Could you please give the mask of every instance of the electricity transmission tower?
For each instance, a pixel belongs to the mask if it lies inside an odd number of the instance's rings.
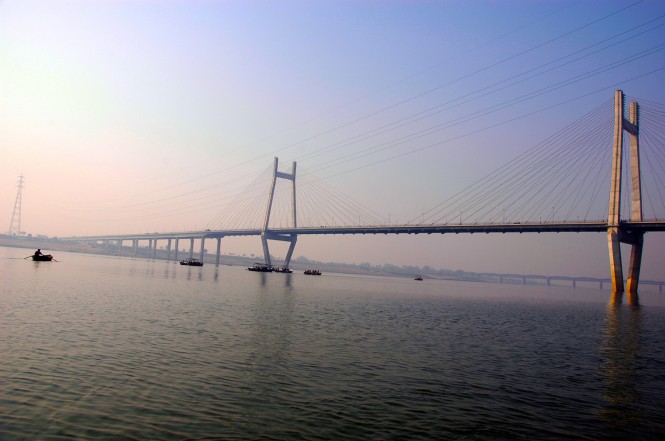
[[[21,208],[22,192],[24,184],[24,178],[21,174],[18,179],[17,188],[17,193],[13,212],[8,233],[10,235],[21,236]]]

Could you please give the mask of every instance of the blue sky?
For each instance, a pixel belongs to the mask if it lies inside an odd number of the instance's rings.
[[[0,199],[9,225],[19,173],[26,177],[23,207],[23,229],[29,233],[53,235],[142,232],[202,228],[279,155],[282,164],[298,161],[298,165],[391,222],[409,221],[608,100],[617,87],[634,97],[665,103],[665,50],[665,3],[658,1],[316,1],[4,1],[0,1],[0,133],[2,138]],[[429,265],[483,271],[566,273],[603,276],[607,270],[607,250],[604,235],[565,238],[439,237],[432,239],[301,239],[295,253],[322,260]],[[663,248],[662,234],[648,237],[644,272],[653,279],[662,274]],[[464,121],[469,116],[548,87],[556,89],[493,113]],[[260,253],[259,241],[228,241],[229,251]],[[442,110],[407,126],[396,124],[435,107]],[[443,124],[450,127],[419,138],[414,134]],[[600,73],[594,73],[631,56],[636,59]],[[408,141],[389,147],[389,143],[402,138]],[[391,130],[369,137],[384,126]]]

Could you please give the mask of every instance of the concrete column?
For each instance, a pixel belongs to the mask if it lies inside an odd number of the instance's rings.
[[[204,255],[205,237],[202,237],[201,240],[199,258],[200,261],[203,262]]]
[[[635,102],[631,102],[629,114],[629,124],[627,124],[627,130],[630,135],[630,159],[631,181],[631,220],[639,222],[643,220],[642,211],[641,182],[639,140],[639,105]],[[636,233],[631,243],[631,254],[628,278],[626,289],[630,294],[637,294],[641,266],[641,262],[643,247],[643,233]]]
[[[297,201],[296,194],[296,162],[292,162],[292,172],[291,176],[292,184],[292,218],[293,228],[297,228],[297,210],[296,199]],[[288,261],[286,265],[288,268]]]
[[[215,263],[216,266],[219,266],[220,257],[221,243],[221,238],[217,238],[216,258]]]
[[[264,261],[267,266],[271,266],[271,262],[269,253],[269,249],[267,241],[266,233],[268,229],[275,189],[277,176],[278,176],[278,159],[276,156],[274,159],[274,164],[272,181],[270,191],[269,189],[268,201],[265,214],[262,230],[261,240],[264,253]]]
[[[190,241],[190,246],[189,257],[190,259],[193,258],[194,240],[194,238],[191,238]]]
[[[287,268],[289,267],[292,256],[296,243],[297,239],[297,235],[296,234],[292,234],[291,236],[291,240],[287,254],[285,258],[284,266]]]
[[[640,233],[636,235],[634,242],[631,246],[631,254],[629,266],[629,274],[626,289],[628,293],[637,294],[640,273],[643,248],[643,234]]]
[[[176,238],[175,241],[175,251],[174,260],[176,261],[178,260],[179,244],[179,238]]]
[[[268,243],[264,233],[262,233],[261,237],[262,245],[264,253],[264,259],[265,265],[269,267],[271,266],[271,262]]]
[[[154,239],[154,246],[152,250],[152,259],[156,259],[156,253],[158,245],[158,240],[156,239]]]
[[[170,237],[167,241],[167,255],[166,260],[170,261],[171,253],[171,244],[172,240]]]
[[[631,181],[631,221],[642,221],[641,177],[640,168],[639,135],[639,105],[635,102],[631,102],[629,114],[630,119],[626,129],[629,133],[630,143],[630,159]]]
[[[138,252],[138,239],[133,239],[132,243],[133,247],[133,251],[134,257],[136,257]]]
[[[636,292],[634,293],[628,292],[627,295],[627,304],[632,305],[639,305],[639,297],[637,293]]]
[[[614,100],[614,140],[612,170],[610,186],[610,194],[608,212],[608,243],[610,271],[614,292],[622,293],[624,288],[620,244],[620,234],[619,230],[620,216],[621,192],[622,168],[624,97],[622,90],[616,90]]]
[[[612,283],[613,291],[620,293],[624,292],[624,286],[622,268],[622,261],[618,228],[610,228],[608,231],[608,246],[609,250],[610,272],[611,272],[610,276]]]
[[[615,92],[614,105],[614,137],[613,156],[609,205],[608,214],[608,224],[612,227],[618,227],[620,220],[621,186],[622,174],[623,137],[624,94],[620,89]]]
[[[576,288],[576,279],[573,279],[572,284],[573,288]]]

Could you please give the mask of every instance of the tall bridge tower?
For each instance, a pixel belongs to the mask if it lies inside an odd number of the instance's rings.
[[[8,230],[9,235],[21,236],[21,214],[22,192],[24,185],[24,176],[20,175],[18,179],[17,188],[17,193],[12,216],[9,229]]]
[[[631,245],[631,253],[627,286],[627,291],[631,294],[637,294],[644,238],[644,232],[638,229],[632,230],[622,224],[621,215],[621,199],[623,160],[623,142],[624,130],[630,136],[631,222],[642,222],[642,206],[639,143],[639,104],[633,100],[630,104],[628,121],[624,116],[624,93],[620,90],[616,90],[614,99],[615,113],[613,157],[608,216],[608,242],[611,277],[614,293],[624,293],[623,271],[620,244],[626,243]]]
[[[292,165],[292,173],[279,172],[278,167],[278,158],[275,156],[272,181],[264,220],[261,232],[261,237],[263,248],[265,265],[272,266],[269,250],[268,240],[288,241],[290,244],[283,266],[288,267],[297,241],[297,233],[292,233],[287,235],[274,233],[269,230],[269,223],[274,196],[276,183],[278,178],[289,180],[292,182],[292,205],[291,210],[292,224],[292,228],[297,228],[296,187],[296,161]]]

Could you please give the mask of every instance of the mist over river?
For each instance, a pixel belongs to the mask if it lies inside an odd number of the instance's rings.
[[[57,262],[34,262],[24,259],[32,250],[0,247],[1,404],[0,433],[1,440],[120,440],[395,440],[596,439],[600,440],[665,439],[665,294],[644,290],[639,306],[610,303],[610,291],[587,287],[527,286],[328,274],[309,276],[303,274],[253,273],[241,267],[220,266],[188,267],[166,262],[57,252]]]

